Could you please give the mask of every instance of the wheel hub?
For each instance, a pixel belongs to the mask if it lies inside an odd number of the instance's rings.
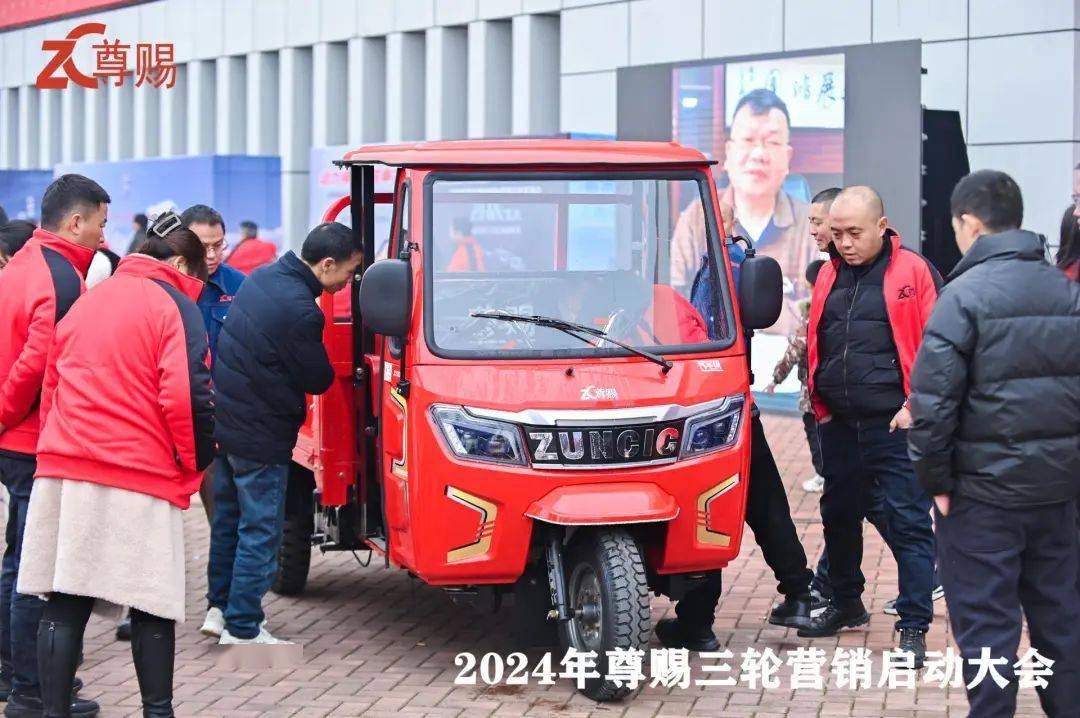
[[[603,615],[599,579],[590,567],[582,565],[576,573],[572,588],[574,615],[574,631],[579,637],[582,648],[599,652],[602,650],[602,625]]]

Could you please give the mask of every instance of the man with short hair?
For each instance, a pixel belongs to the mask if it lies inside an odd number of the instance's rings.
[[[797,303],[810,295],[803,276],[807,265],[817,257],[818,251],[810,235],[806,202],[785,192],[783,187],[790,171],[793,149],[790,143],[791,119],[786,104],[771,90],[760,88],[747,93],[736,104],[725,149],[723,168],[729,185],[721,192],[720,203],[734,208],[735,224],[724,228],[732,236],[742,236],[752,241],[759,256],[771,256],[779,262],[784,278],[784,306],[780,319],[768,332],[790,336],[802,324]],[[705,254],[705,218],[700,200],[696,199],[681,213],[672,236],[671,257],[671,285],[677,288],[691,286]]]
[[[181,213],[181,222],[198,236],[206,250],[207,264],[209,276],[197,302],[207,331],[211,362],[216,360],[218,338],[232,302],[245,278],[244,274],[222,262],[227,245],[224,220],[220,213],[207,205],[195,204]],[[213,519],[213,486],[214,464],[206,471],[198,493],[209,523]]]
[[[861,598],[866,583],[861,570],[863,547],[862,528],[875,488],[882,493],[887,538],[898,565],[900,595],[896,602],[900,650],[911,654],[913,665],[921,668],[925,655],[925,635],[933,618],[934,538],[929,514],[930,500],[917,483],[907,453],[906,439],[911,420],[908,404],[910,372],[940,285],[940,277],[925,258],[902,246],[899,235],[889,225],[880,196],[871,187],[857,186],[842,190],[830,208],[829,219],[836,255],[821,269],[813,296],[808,331],[809,391],[819,429],[825,481],[821,508],[833,601],[799,636],[806,637],[834,636],[841,629],[867,624],[869,617]]]
[[[315,227],[305,240],[299,258],[291,250],[274,263],[257,269],[239,291],[222,331],[213,376],[217,392],[216,430],[220,448],[214,483],[215,502],[208,573],[208,611],[202,633],[220,638],[222,644],[255,643],[281,643],[265,629],[261,602],[275,574],[282,529],[288,465],[307,410],[306,395],[324,394],[333,385],[334,373],[322,340],[324,317],[316,301],[323,291],[334,293],[347,286],[361,260],[360,250],[354,246],[350,229],[332,221]]]
[[[37,597],[15,592],[26,519],[36,465],[36,447],[41,420],[38,403],[48,355],[55,336],[55,327],[85,289],[85,274],[102,239],[111,198],[96,182],[78,174],[65,174],[52,182],[41,200],[41,225],[0,275],[0,363],[0,479],[9,492],[8,520],[0,592],[0,693],[9,694],[5,715],[11,718],[29,718],[43,715],[37,658],[38,628],[45,604]],[[100,708],[95,702],[75,699],[70,710],[74,716],[95,716]]]
[[[842,190],[837,187],[831,187],[819,192],[812,198],[808,213],[809,227],[809,235],[821,253],[829,253],[832,242],[832,236],[829,221],[829,211],[833,202]]]
[[[245,220],[240,223],[240,241],[230,254],[226,262],[230,266],[247,275],[259,267],[274,261],[277,255],[277,247],[272,243],[258,238],[258,228],[255,222],[249,220]]]
[[[1012,716],[1017,708],[1016,655],[1022,629],[1021,612],[1027,618],[1032,647],[1053,664],[1047,687],[1037,689],[1044,712],[1050,716],[1076,716],[1080,710],[1080,596],[1076,591],[1080,561],[1075,520],[1080,480],[1080,286],[1047,263],[1039,235],[1020,229],[1023,213],[1022,195],[1015,181],[1005,173],[985,169],[961,179],[951,197],[952,226],[962,255],[929,320],[912,376],[910,453],[919,482],[934,496],[940,565],[952,629],[962,655],[971,716]],[[1003,688],[989,678],[973,685],[984,651],[1007,683]]]

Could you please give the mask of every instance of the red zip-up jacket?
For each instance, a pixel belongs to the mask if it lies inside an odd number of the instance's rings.
[[[0,450],[27,455],[34,455],[39,433],[39,402],[48,354],[53,343],[56,325],[85,290],[84,278],[94,255],[94,251],[39,228],[0,274],[0,367],[0,423],[6,428],[0,435]]]
[[[122,259],[116,273],[89,292],[75,305],[58,329],[42,392],[43,425],[37,448],[37,477],[86,481],[147,494],[186,509],[214,453],[214,409],[210,384],[206,330],[196,302],[204,283],[148,256],[135,254]]]
[[[910,376],[922,339],[924,329],[934,307],[942,281],[940,276],[925,257],[902,246],[900,235],[889,227],[886,231],[886,251],[892,252],[885,271],[883,289],[887,314],[901,369],[904,395],[910,395]],[[815,375],[819,365],[818,330],[826,301],[835,283],[842,259],[833,251],[831,260],[822,266],[812,295],[807,339],[808,365],[808,388],[811,402],[816,419],[821,422],[832,414],[815,388]]]
[[[277,248],[273,243],[256,238],[249,238],[241,241],[227,258],[226,264],[235,268],[246,275],[251,273],[254,269],[274,261],[277,255]]]

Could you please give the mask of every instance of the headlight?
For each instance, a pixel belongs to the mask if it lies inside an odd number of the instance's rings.
[[[689,419],[686,424],[680,458],[690,458],[728,448],[734,444],[737,438],[746,397],[740,394],[728,397],[720,407]]]
[[[512,424],[473,416],[456,406],[436,405],[431,408],[432,416],[451,451],[460,458],[471,460],[522,466],[526,464],[524,452],[518,428]]]

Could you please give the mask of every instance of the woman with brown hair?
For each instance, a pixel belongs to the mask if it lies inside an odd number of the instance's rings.
[[[209,380],[206,334],[196,302],[207,274],[203,244],[171,212],[157,219],[136,253],[123,259],[116,272],[75,304],[57,331],[55,349],[48,366],[41,396],[43,426],[38,446],[38,465],[29,506],[18,591],[48,597],[38,634],[38,655],[45,716],[68,716],[72,679],[82,648],[83,631],[92,611],[131,606],[132,648],[145,716],[171,717],[176,622],[185,618],[185,557],[181,511],[187,507],[213,454],[213,404]]]

